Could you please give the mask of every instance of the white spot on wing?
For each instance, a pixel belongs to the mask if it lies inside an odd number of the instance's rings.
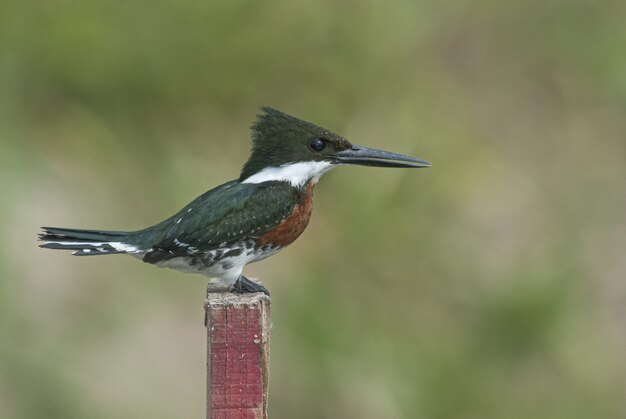
[[[174,240],[174,242],[175,244],[180,247],[188,247],[189,245],[190,244],[180,242],[176,237]]]

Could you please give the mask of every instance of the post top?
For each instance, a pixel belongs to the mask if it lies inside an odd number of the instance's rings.
[[[270,302],[270,297],[261,292],[245,294],[223,293],[215,293],[209,292],[204,303],[205,307],[237,307],[266,304]]]

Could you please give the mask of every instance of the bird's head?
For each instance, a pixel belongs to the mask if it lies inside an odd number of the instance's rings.
[[[281,180],[290,182],[294,186],[301,185],[311,179],[316,180],[324,173],[337,165],[348,164],[383,167],[410,168],[430,167],[430,163],[416,158],[380,150],[354,145],[342,137],[326,129],[294,117],[272,108],[262,107],[263,112],[252,126],[252,138],[253,142],[251,155],[241,171],[240,182],[257,183],[272,180]]]

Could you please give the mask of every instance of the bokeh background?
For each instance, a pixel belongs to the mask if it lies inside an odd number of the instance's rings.
[[[411,154],[434,162],[434,168],[420,171],[342,167],[323,177],[317,189],[315,211],[308,231],[287,251],[247,269],[249,276],[262,278],[273,296],[270,408],[271,418],[625,418],[626,410],[626,3],[622,1],[375,1],[107,1],[28,0],[0,3],[0,412],[1,418],[188,418],[204,416],[205,379],[204,278],[147,266],[127,257],[74,258],[65,253],[39,249],[35,240],[39,225],[132,230],[160,221],[209,188],[236,177],[249,149],[249,127],[261,105],[269,105],[330,128],[358,144]]]

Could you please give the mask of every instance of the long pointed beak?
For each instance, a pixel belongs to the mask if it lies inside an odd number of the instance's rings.
[[[400,154],[359,146],[353,145],[351,149],[341,151],[335,154],[334,158],[336,164],[351,164],[367,166],[384,167],[409,168],[421,168],[430,167],[431,163],[426,161]]]

